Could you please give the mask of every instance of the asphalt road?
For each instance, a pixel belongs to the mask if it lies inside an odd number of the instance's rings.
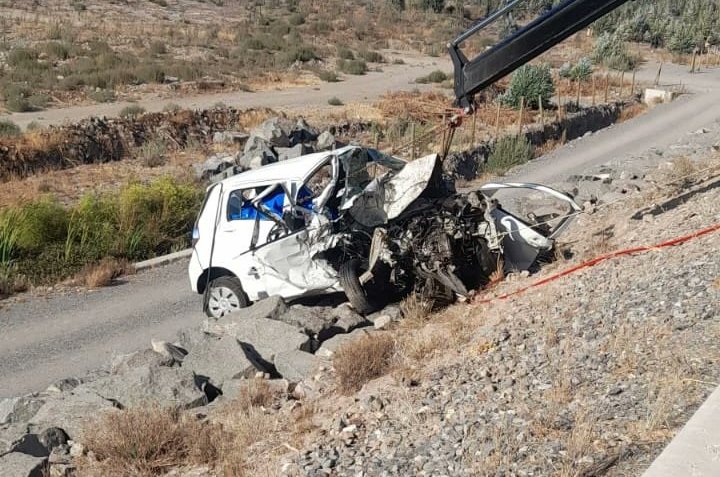
[[[40,298],[29,295],[9,300],[0,307],[0,398],[40,390],[59,378],[81,375],[106,363],[115,354],[128,352],[149,346],[151,338],[172,340],[179,329],[198,323],[203,318],[199,299],[190,292],[183,261],[169,266],[128,277],[125,283],[98,291]],[[662,83],[684,83],[692,88],[692,93],[671,104],[656,108],[644,115],[573,143],[511,174],[512,179],[535,182],[550,182],[606,162],[632,161],[633,156],[653,148],[662,149],[686,135],[720,119],[720,70],[690,76],[685,68],[666,65]],[[640,73],[640,78],[653,79],[658,65],[650,65]]]

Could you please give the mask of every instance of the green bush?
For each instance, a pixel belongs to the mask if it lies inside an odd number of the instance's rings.
[[[353,51],[348,48],[344,47],[339,47],[337,51],[337,55],[339,59],[346,60],[355,60],[355,56],[353,52]]]
[[[49,42],[44,45],[44,50],[49,57],[58,60],[66,60],[70,57],[72,49],[72,45],[65,42],[52,41],[54,42]]]
[[[24,112],[31,111],[32,107],[28,99],[30,93],[28,89],[24,87],[12,84],[9,84],[3,88],[3,95],[5,102],[5,106],[9,111],[16,112]]]
[[[305,19],[303,15],[298,13],[294,13],[289,17],[288,21],[290,25],[297,26],[301,25],[305,23]]]
[[[361,58],[367,62],[380,63],[384,62],[384,57],[379,53],[375,51],[361,50],[359,53],[360,58]]]
[[[46,244],[60,242],[65,239],[69,217],[66,209],[54,199],[44,198],[37,201],[29,203],[23,207],[23,219],[17,226],[17,248],[24,252],[36,252],[42,249]]]
[[[435,83],[441,83],[445,81],[449,78],[447,74],[440,70],[435,70],[426,76],[420,77],[416,79],[416,83],[422,84]]]
[[[484,167],[485,171],[497,174],[501,174],[515,166],[525,163],[534,158],[534,146],[523,136],[506,136],[496,142],[490,155]]]
[[[344,73],[354,75],[363,75],[367,73],[368,69],[366,62],[362,60],[344,60],[340,59],[337,64],[339,70]]]
[[[339,80],[337,73],[335,71],[327,70],[318,70],[316,74],[317,74],[318,78],[326,82],[338,82]]]
[[[20,127],[11,121],[5,120],[0,119],[0,137],[10,137],[20,135],[21,131]]]
[[[332,106],[341,106],[344,104],[343,101],[336,97],[332,97],[328,100],[328,104]]]
[[[526,65],[518,69],[513,75],[507,90],[500,98],[501,103],[509,107],[519,109],[523,97],[527,107],[538,108],[541,100],[545,103],[549,102],[555,91],[550,66],[546,64],[538,66],[532,65]]]
[[[279,61],[281,66],[289,66],[297,62],[302,63],[317,59],[315,52],[309,47],[303,45],[299,45],[290,48],[279,55]]]
[[[593,71],[592,61],[588,57],[583,57],[574,65],[567,63],[562,66],[559,71],[559,76],[563,78],[570,79],[574,81],[586,81],[591,78]]]
[[[601,64],[607,67],[621,71],[628,71],[636,68],[638,62],[638,58],[632,55],[629,51],[625,42],[617,35],[612,35],[608,33],[603,33],[597,40],[593,52],[593,59],[596,63]]]
[[[110,90],[102,89],[94,91],[89,94],[90,99],[99,103],[105,103],[114,102],[116,98],[114,91]]]
[[[191,228],[203,194],[202,189],[194,184],[179,182],[171,178],[162,178],[150,184],[132,183],[113,193],[84,195],[75,206],[66,208],[53,199],[45,198],[0,211],[0,265],[6,273],[11,265],[14,274],[27,277],[34,283],[48,283],[74,275],[86,265],[107,257],[113,257],[139,260],[165,253],[187,245]],[[10,276],[6,282],[14,282]]]
[[[119,112],[119,116],[124,119],[135,119],[141,115],[145,113],[146,109],[141,106],[137,105],[128,105]]]

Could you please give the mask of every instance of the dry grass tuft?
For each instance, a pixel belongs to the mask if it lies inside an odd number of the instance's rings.
[[[140,477],[162,475],[170,468],[183,466],[211,464],[217,460],[222,451],[220,447],[227,437],[220,426],[206,423],[172,409],[164,409],[156,407],[146,407],[105,413],[84,431],[82,441],[93,457],[84,457],[77,460],[79,476],[93,476],[102,475],[108,477],[135,476]]]
[[[340,390],[345,393],[349,393],[357,391],[366,383],[387,373],[395,358],[397,345],[395,339],[389,334],[384,333],[380,334],[367,335],[344,345],[335,353],[333,364],[337,377]]]
[[[133,272],[133,267],[126,259],[106,258],[98,263],[87,265],[71,282],[84,285],[90,288],[98,288],[108,286],[117,278]]]
[[[274,400],[276,396],[265,379],[251,379],[246,381],[247,385],[242,387],[238,396],[233,402],[233,406],[237,406],[241,409],[246,409],[254,407],[268,407]]]
[[[390,92],[384,95],[375,106],[380,110],[384,117],[389,118],[399,118],[406,117],[422,123],[432,122],[441,117],[447,110],[451,109],[451,103],[447,96],[443,94],[435,92],[416,92]]]
[[[425,322],[430,316],[432,312],[434,304],[433,301],[426,298],[416,293],[412,293],[400,302],[400,308],[406,324],[417,325]]]
[[[692,175],[697,169],[695,164],[688,158],[683,156],[676,159],[672,161],[672,165],[671,170],[672,179],[677,180]]]
[[[490,274],[489,278],[489,282],[486,288],[490,288],[504,281],[505,277],[504,268],[504,261],[499,257],[496,269]]]
[[[634,103],[629,106],[621,109],[620,115],[618,121],[619,122],[624,122],[634,118],[641,115],[645,113],[647,109],[646,105],[642,103]]]

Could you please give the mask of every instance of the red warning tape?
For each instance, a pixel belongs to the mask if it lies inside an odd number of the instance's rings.
[[[720,224],[715,225],[690,234],[667,241],[656,245],[639,247],[616,251],[595,258],[550,276],[525,287],[504,295],[498,297],[481,300],[473,301],[474,304],[486,304],[498,300],[503,300],[523,293],[533,288],[539,287],[563,277],[574,273],[583,269],[592,267],[600,263],[620,256],[633,255],[645,252],[679,245],[720,230]]]

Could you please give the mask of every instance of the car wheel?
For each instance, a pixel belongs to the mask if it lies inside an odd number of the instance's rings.
[[[349,301],[360,314],[366,315],[374,312],[382,308],[386,304],[383,298],[387,293],[388,281],[383,273],[379,273],[373,280],[363,285],[360,280],[360,277],[367,269],[359,259],[354,259],[341,265],[339,272],[339,280]],[[382,288],[386,288],[383,293]]]
[[[244,292],[240,281],[236,277],[224,276],[211,281],[206,292],[206,299],[205,312],[209,317],[220,318],[232,312],[248,306],[248,300]]]

